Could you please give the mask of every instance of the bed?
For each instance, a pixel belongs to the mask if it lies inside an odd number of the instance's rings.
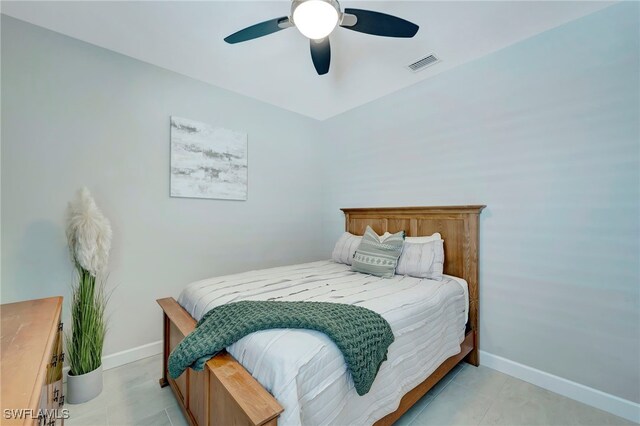
[[[172,298],[157,300],[164,312],[164,366],[160,386],[170,385],[189,422],[194,425],[363,424],[391,425],[461,360],[478,366],[478,232],[479,214],[484,206],[446,206],[442,207],[416,207],[343,209],[347,231],[361,236],[368,225],[379,234],[404,230],[408,236],[424,236],[440,231],[445,241],[445,277],[441,282],[397,275],[391,279],[383,279],[350,271],[349,266],[329,261],[323,261],[248,272],[191,283],[181,294],[178,301]],[[281,329],[252,333],[211,359],[202,372],[189,370],[174,381],[167,376],[167,358],[170,352],[195,326],[196,321],[210,309],[221,304],[241,300],[286,300],[329,301],[359,305],[378,312],[390,323],[396,340],[389,348],[388,360],[384,362],[369,393],[363,396],[356,395],[339,351],[325,335],[314,331]]]

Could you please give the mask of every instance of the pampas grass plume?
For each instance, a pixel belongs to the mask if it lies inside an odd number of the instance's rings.
[[[110,223],[97,206],[88,189],[84,187],[78,191],[74,200],[69,203],[67,214],[67,228],[66,232],[71,255],[76,263],[95,277],[102,272],[106,270],[111,244],[112,232]]]

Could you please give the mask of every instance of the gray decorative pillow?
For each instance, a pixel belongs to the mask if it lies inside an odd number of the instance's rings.
[[[332,253],[332,260],[336,262],[351,265],[355,252],[361,241],[363,237],[354,235],[348,232],[344,232],[337,242]]]
[[[394,276],[398,260],[402,251],[405,235],[404,230],[391,235],[381,242],[379,236],[368,225],[366,230],[352,260],[352,270],[363,273],[369,274],[386,278],[390,278]]]
[[[443,277],[444,254],[443,239],[439,239],[423,243],[413,243],[406,241],[396,269],[396,274],[402,275],[406,275],[419,278],[426,278],[441,281]]]

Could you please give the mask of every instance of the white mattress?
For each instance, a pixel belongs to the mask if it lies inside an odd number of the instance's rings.
[[[397,275],[389,280],[350,271],[350,266],[327,261],[302,264],[255,271],[203,280],[188,285],[177,300],[197,321],[214,306],[242,300],[320,301],[359,305],[377,312],[388,321],[394,333],[395,339],[369,393],[358,397],[341,353],[332,341],[322,333],[308,330],[280,329],[262,331],[250,334],[226,349],[285,407],[278,425],[370,424],[396,410],[402,396],[425,379],[447,358],[459,352],[468,315],[468,290],[466,280],[447,276],[441,282]]]

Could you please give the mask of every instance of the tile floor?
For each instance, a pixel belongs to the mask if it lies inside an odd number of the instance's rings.
[[[397,422],[397,426],[416,425],[443,426],[448,425],[488,425],[523,426],[528,425],[563,426],[586,425],[602,426],[607,425],[633,425],[634,423],[548,391],[482,366],[477,368],[463,364],[457,367],[437,385]],[[158,384],[162,361],[159,355],[104,372],[104,389],[101,395],[88,403],[77,405],[66,404],[71,417],[64,423],[68,426],[123,426],[130,425],[183,426],[187,424],[168,386],[162,390]]]

